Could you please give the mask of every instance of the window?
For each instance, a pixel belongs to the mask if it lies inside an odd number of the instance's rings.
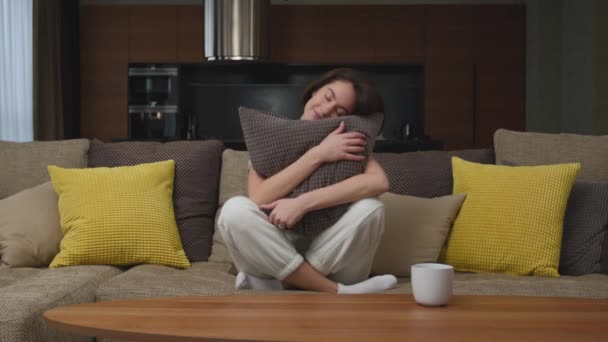
[[[33,67],[32,62],[33,54],[32,50],[33,40],[32,30],[33,14],[33,0],[0,0],[0,140],[19,141],[33,141]]]

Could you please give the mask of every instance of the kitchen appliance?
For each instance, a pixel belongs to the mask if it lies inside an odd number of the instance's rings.
[[[184,116],[179,110],[179,66],[169,64],[130,64],[128,70],[128,129],[129,139],[142,140],[166,140],[183,138],[186,124]]]

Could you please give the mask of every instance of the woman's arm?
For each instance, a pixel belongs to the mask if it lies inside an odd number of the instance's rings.
[[[258,205],[268,204],[279,199],[283,198],[308,177],[322,164],[328,162],[333,162],[339,160],[348,160],[359,161],[365,158],[357,154],[365,149],[365,135],[359,132],[350,132],[344,133],[344,123],[341,123],[337,129],[332,132],[318,145],[308,151],[292,164],[278,173],[268,178],[264,178],[251,167],[248,177],[248,186],[249,198]]]
[[[363,198],[377,196],[389,190],[389,181],[381,166],[374,159],[370,158],[368,162],[364,173],[351,177],[341,182],[322,188],[311,191],[298,197],[306,212],[339,205],[356,201]]]
[[[389,190],[389,181],[382,168],[375,160],[370,158],[366,166],[365,173],[351,177],[341,182],[303,194],[296,198],[290,199],[280,199],[268,204],[260,206],[266,210],[270,210],[269,221],[278,226],[283,225],[287,228],[292,228],[307,212],[351,202],[367,197],[377,196]]]
[[[258,205],[267,204],[284,197],[303,181],[307,178],[322,164],[322,160],[315,151],[311,149],[297,160],[286,168],[271,177],[267,178],[262,177],[252,166],[249,170],[248,179],[248,186],[249,198]]]

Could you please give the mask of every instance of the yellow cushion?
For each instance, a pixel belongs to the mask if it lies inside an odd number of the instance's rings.
[[[66,169],[54,166],[48,167],[53,186],[59,197],[59,207],[61,226],[64,236],[60,246],[60,252],[51,263],[50,268],[63,266],[89,264],[114,265],[154,264],[185,268],[191,266],[183,249],[176,225],[172,198],[175,162],[170,160],[162,162],[125,167],[76,169]]]
[[[486,272],[557,277],[562,236],[564,213],[574,179],[580,167],[579,163],[544,166],[518,167],[476,164],[452,157],[454,184],[454,194],[467,192],[467,197],[455,221],[446,246],[442,252],[441,261],[454,266],[457,271],[468,272]]]

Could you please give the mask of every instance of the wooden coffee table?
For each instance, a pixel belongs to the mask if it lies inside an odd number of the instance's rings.
[[[239,340],[291,341],[330,340],[360,340],[383,341],[389,340],[468,341],[536,341],[541,340],[562,341],[592,340],[605,341],[608,336],[608,300],[596,300],[532,297],[476,296],[455,296],[448,306],[432,308],[417,305],[411,295],[387,294],[362,295],[288,294],[261,294],[214,297],[184,297],[89,303],[56,308],[46,312],[44,316],[51,327],[77,334],[138,341],[206,341]]]

